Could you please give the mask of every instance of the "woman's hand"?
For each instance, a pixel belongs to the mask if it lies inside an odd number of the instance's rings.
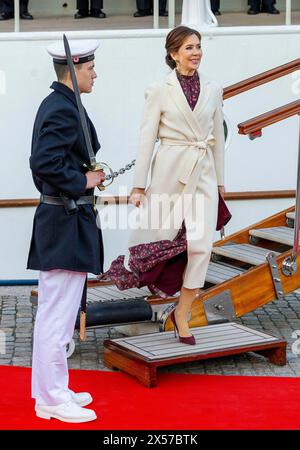
[[[225,195],[225,189],[224,185],[218,185],[218,190],[223,199],[224,199]]]
[[[145,189],[143,188],[133,188],[130,195],[129,200],[130,203],[139,208],[143,200],[143,198],[145,194]]]

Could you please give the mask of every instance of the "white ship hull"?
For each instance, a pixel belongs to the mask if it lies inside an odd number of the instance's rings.
[[[82,98],[97,129],[102,147],[98,159],[106,162],[116,170],[133,160],[137,150],[139,130],[146,86],[166,75],[168,70],[164,62],[164,40],[167,30],[132,30],[128,31],[68,32],[70,38],[98,38],[102,41],[97,53],[96,67],[99,76],[93,94]],[[50,92],[49,87],[55,76],[51,62],[45,50],[47,44],[61,37],[63,33],[1,33],[0,38],[0,126],[1,130],[0,181],[1,199],[14,199],[39,198],[33,184],[29,166],[32,127],[37,109],[43,98]],[[231,138],[226,151],[225,183],[227,192],[295,189],[298,145],[298,133],[299,125],[297,116],[264,129],[262,138],[252,141],[245,136],[237,135],[237,124],[257,115],[298,99],[300,90],[299,73],[294,73],[225,101],[224,109],[230,129]],[[211,77],[221,82],[224,87],[299,57],[300,39],[300,26],[286,27],[239,27],[202,30],[204,54],[200,69]],[[36,279],[38,273],[26,270],[27,255],[30,241],[34,208],[0,208],[0,281],[22,279]],[[228,234],[292,205],[295,199],[284,199],[239,201],[227,201],[233,217],[226,230]],[[128,229],[104,229],[105,253],[105,268],[109,266],[111,260],[126,250]],[[131,189],[132,173],[125,173],[103,195],[126,195]],[[126,217],[126,206],[115,207]],[[106,211],[100,211],[104,224]]]

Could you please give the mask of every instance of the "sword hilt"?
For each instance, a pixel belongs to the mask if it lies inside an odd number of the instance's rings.
[[[102,162],[97,162],[91,165],[84,164],[82,165],[90,171],[94,172],[103,171],[105,174],[105,170],[103,169],[107,168],[109,171],[111,176],[111,180],[108,184],[104,185],[103,184],[97,185],[98,189],[101,191],[103,191],[109,186],[113,183],[114,179],[114,173],[112,169],[106,163]]]

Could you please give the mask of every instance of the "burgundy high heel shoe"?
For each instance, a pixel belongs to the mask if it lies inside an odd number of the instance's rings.
[[[175,310],[173,310],[170,315],[171,320],[174,326],[174,334],[176,338],[176,334],[178,333],[179,341],[182,343],[191,345],[195,345],[196,343],[195,337],[193,335],[186,337],[182,337],[179,335],[179,331],[176,323],[175,314]],[[176,332],[177,330],[177,333]]]

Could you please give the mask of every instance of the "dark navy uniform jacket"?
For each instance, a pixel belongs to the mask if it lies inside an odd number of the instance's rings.
[[[57,197],[62,193],[76,200],[81,196],[93,194],[93,189],[86,190],[87,179],[85,174],[88,169],[83,168],[84,163],[89,164],[89,158],[80,121],[78,109],[73,91],[63,84],[55,81],[51,87],[54,91],[42,102],[37,114],[33,131],[30,165],[35,185],[40,193]],[[27,267],[28,269],[43,270],[61,269],[98,274],[103,272],[103,246],[101,230],[96,226],[96,215],[92,205],[81,205],[75,214],[69,215],[65,212],[64,206],[51,205],[42,203],[37,207],[34,218],[33,229]],[[99,150],[100,146],[94,126],[87,115],[92,145],[95,153]]]

